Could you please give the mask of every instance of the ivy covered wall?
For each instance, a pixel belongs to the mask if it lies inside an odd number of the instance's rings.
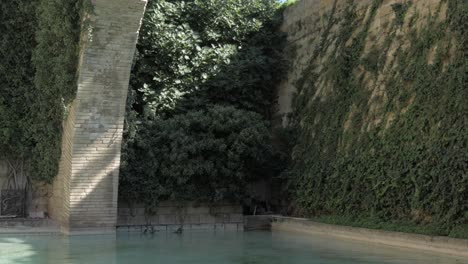
[[[27,161],[23,169],[34,180],[49,182],[57,174],[60,155],[60,145],[62,129],[62,122],[69,103],[74,97],[76,86],[76,72],[77,68],[82,15],[86,1],[82,0],[61,1],[43,0],[13,0],[0,2],[0,30],[2,34],[0,44],[0,159],[20,160]]]
[[[286,175],[294,214],[314,217],[330,222],[405,231],[405,226],[411,226],[412,231],[442,235],[467,236],[468,212],[468,136],[467,41],[468,3],[463,0],[406,1],[358,0],[307,1],[303,0],[286,10],[283,28],[288,34],[288,55],[291,61],[288,77],[280,89],[280,109],[284,123],[295,133],[291,168]],[[398,227],[391,226],[398,222]]]

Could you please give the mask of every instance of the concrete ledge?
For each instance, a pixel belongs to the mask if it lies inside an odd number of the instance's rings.
[[[136,226],[137,228],[142,227],[164,228],[173,225],[178,227],[182,224],[187,229],[192,229],[202,225],[203,229],[214,229],[221,226],[229,226],[230,229],[239,229],[238,225],[243,228],[243,224],[244,220],[242,212],[242,208],[240,205],[224,204],[222,203],[213,205],[207,204],[196,204],[192,202],[186,203],[181,203],[166,201],[159,204],[155,211],[155,215],[146,215],[144,205],[136,205],[132,207],[124,203],[119,203],[117,225],[119,227]]]
[[[264,230],[270,230],[272,226],[271,227],[272,217],[274,216],[266,215],[251,215],[249,216],[244,216],[244,229],[245,231]]]
[[[116,228],[114,227],[88,227],[74,228],[70,229],[66,227],[61,227],[61,233],[65,235],[71,236],[90,235],[102,235],[115,234],[116,232]]]
[[[155,231],[162,231],[173,232],[180,228],[181,224],[159,224],[155,225],[121,225],[117,226],[117,232],[144,232],[148,232],[152,230]],[[231,231],[244,231],[244,223],[217,223],[215,224],[207,223],[204,224],[184,224],[183,229],[188,231],[193,230],[210,230]]]
[[[456,239],[447,237],[431,236],[379,230],[324,224],[311,221],[307,219],[299,218],[293,218],[277,216],[271,216],[271,231],[278,231],[299,232],[303,234],[318,235],[324,235],[343,239],[347,239],[371,243],[404,248],[428,251],[438,253],[454,255],[462,257],[468,257],[468,240],[462,239]]]

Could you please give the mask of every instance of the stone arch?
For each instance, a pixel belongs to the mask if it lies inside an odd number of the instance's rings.
[[[93,9],[90,15],[88,28],[90,29],[82,41],[77,94],[65,122],[62,143],[62,155],[58,174],[53,184],[53,193],[49,203],[49,215],[61,226],[62,232],[69,234],[87,232],[115,232],[117,213],[118,183],[122,137],[126,100],[131,68],[137,40],[147,0],[92,0]]]

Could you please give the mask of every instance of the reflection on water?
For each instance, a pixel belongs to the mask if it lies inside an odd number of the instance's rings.
[[[244,233],[236,232],[200,232],[187,232],[182,235],[163,232],[152,235],[146,235],[121,233],[117,235],[64,237],[58,236],[0,236],[0,264],[149,264],[159,263],[164,264],[297,264],[453,264],[468,263],[468,260],[458,259],[453,257],[401,250],[362,243],[344,241],[321,237],[313,237],[287,233],[251,232]]]

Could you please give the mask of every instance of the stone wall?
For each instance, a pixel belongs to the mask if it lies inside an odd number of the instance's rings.
[[[143,231],[149,227],[158,230],[163,230],[168,231],[175,230],[182,226],[188,230],[202,229],[213,230],[243,230],[243,225],[244,219],[241,206],[226,204],[221,204],[209,206],[204,204],[198,205],[191,203],[183,205],[169,202],[164,202],[155,210],[155,214],[149,215],[145,213],[145,208],[141,206],[130,207],[126,204],[119,204],[117,225],[119,230],[128,231]]]
[[[77,95],[65,122],[62,146],[62,155],[59,172],[53,184],[54,193],[50,201],[49,211],[52,218],[59,222],[64,232],[69,233],[85,231],[114,231],[117,219],[117,197],[121,144],[126,100],[130,74],[138,34],[147,0],[92,0],[93,8],[89,20],[89,31],[84,35],[82,43]]]
[[[287,76],[284,81],[279,85],[278,96],[279,109],[278,114],[282,119],[283,126],[287,125],[288,121],[288,114],[292,112],[292,105],[293,99],[297,91],[297,81],[305,74],[312,74],[307,68],[311,63],[314,52],[321,42],[321,37],[326,29],[327,20],[335,7],[334,16],[340,18],[349,0],[299,0],[297,3],[287,8],[284,14],[284,21],[281,30],[287,34],[287,46],[286,50],[290,63]],[[392,4],[411,2],[412,4],[406,15],[406,24],[417,9],[420,19],[417,23],[422,24],[429,13],[434,13],[442,0],[383,0],[371,25],[369,36],[374,36],[374,38],[367,38],[365,52],[369,51],[372,45],[376,43],[380,45],[384,42],[391,23],[396,17],[396,15],[392,8]],[[372,4],[374,0],[355,0],[354,2],[357,6],[357,13],[364,18],[369,14],[369,8]],[[330,30],[331,39],[336,35],[341,26],[339,18],[337,22]],[[319,67],[315,69],[315,73],[319,73],[321,69],[321,62],[325,62],[328,58],[326,56],[318,58],[315,62]],[[318,89],[316,96],[322,96],[329,91],[325,84]],[[383,88],[370,82],[368,89],[375,89],[377,94]],[[401,43],[395,42],[388,54],[390,57]],[[399,30],[398,35],[402,36],[407,33],[408,28],[403,27]],[[445,16],[446,7],[444,6],[440,15],[441,18]],[[332,51],[334,47],[331,44],[327,51]]]

